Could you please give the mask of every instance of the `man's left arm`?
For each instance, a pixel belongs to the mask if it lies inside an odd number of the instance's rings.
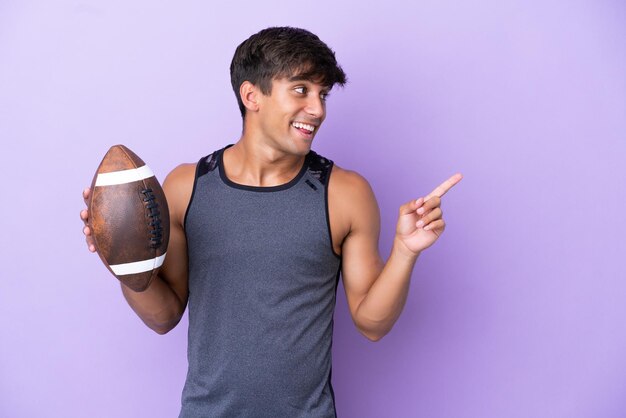
[[[432,245],[444,231],[445,223],[442,218],[441,197],[452,187],[462,179],[461,174],[456,174],[436,188],[428,195],[404,204],[400,209],[392,250],[386,263],[382,261],[378,249],[380,226],[380,218],[378,206],[374,194],[366,180],[357,174],[345,171],[334,179],[335,191],[343,191],[340,210],[349,226],[349,230],[342,244],[342,276],[347,299],[352,318],[359,331],[372,341],[377,341],[389,332],[401,314],[407,298],[412,270],[421,252]]]

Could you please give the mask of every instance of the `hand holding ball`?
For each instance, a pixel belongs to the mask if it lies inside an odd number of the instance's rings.
[[[87,201],[88,209],[88,218],[81,216],[87,223],[95,248],[106,267],[125,285],[135,291],[145,291],[156,276],[166,254],[169,238],[169,213],[166,198],[158,181],[148,166],[134,152],[122,145],[117,145],[110,148],[100,164],[94,176]]]

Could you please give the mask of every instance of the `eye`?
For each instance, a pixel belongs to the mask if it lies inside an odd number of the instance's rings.
[[[305,94],[306,92],[306,87],[302,86],[301,86],[294,88],[295,91],[300,94]]]

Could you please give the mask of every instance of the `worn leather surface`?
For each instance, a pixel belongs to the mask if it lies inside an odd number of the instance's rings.
[[[111,146],[95,173],[91,186],[92,190],[89,203],[89,226],[92,232],[96,249],[105,266],[124,284],[136,292],[145,290],[158,273],[158,268],[143,273],[123,275],[115,275],[109,266],[151,259],[166,253],[169,237],[169,215],[167,203],[164,193],[156,177],[119,185],[103,186],[94,186],[98,174],[141,167],[146,164],[134,152],[122,145]],[[149,209],[146,194],[141,192],[151,188],[156,208]],[[155,242],[154,236],[161,237]],[[160,228],[159,232],[154,230]]]

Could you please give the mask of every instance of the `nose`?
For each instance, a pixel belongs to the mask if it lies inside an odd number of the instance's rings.
[[[307,101],[307,105],[305,111],[311,116],[319,119],[323,119],[325,115],[325,104],[321,98],[314,95],[311,95]]]

